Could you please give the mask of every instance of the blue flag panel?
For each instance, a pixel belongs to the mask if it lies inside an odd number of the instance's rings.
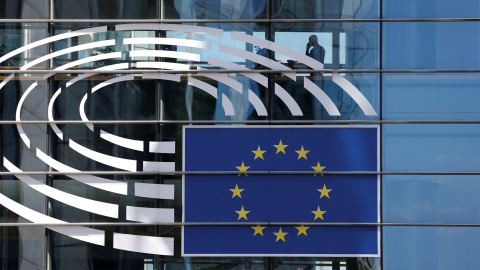
[[[378,171],[378,127],[367,126],[347,127],[316,126],[300,127],[296,126],[282,127],[252,127],[210,126],[206,127],[184,127],[184,171],[237,171],[235,175],[185,175],[183,187],[184,197],[184,222],[231,222],[240,224],[246,222],[261,222],[262,225],[252,226],[184,226],[182,254],[189,256],[294,256],[304,255],[313,256],[378,256],[379,235],[377,226],[308,226],[301,223],[324,222],[378,223],[378,175],[322,175],[323,171]],[[248,174],[249,171],[311,171],[316,173],[311,175],[279,174]],[[264,225],[270,222],[297,223],[296,225]]]

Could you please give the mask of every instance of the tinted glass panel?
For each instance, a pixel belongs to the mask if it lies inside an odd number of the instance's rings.
[[[0,0],[0,19],[47,19],[47,14],[48,0]]]
[[[269,1],[263,0],[228,1],[220,0],[163,0],[163,15],[165,19],[262,19],[266,18],[266,3]]]
[[[478,171],[478,161],[480,158],[480,125],[456,124],[430,124],[426,125],[408,124],[385,124],[383,127],[383,169],[387,171]]]
[[[480,55],[478,48],[480,44],[480,22],[391,22],[383,24],[383,62],[384,68],[393,69],[414,69],[418,68],[431,69],[479,69],[480,65],[479,61]]]
[[[480,223],[480,199],[477,191],[480,187],[480,177],[477,175],[465,176],[443,175],[383,175],[383,222],[430,223]]]
[[[305,54],[325,64],[325,68],[330,69],[344,68],[349,69],[359,68],[374,69],[379,67],[379,23],[315,23],[293,22],[288,21],[284,23],[273,23],[273,35],[272,39],[277,43],[299,52]],[[287,55],[276,51],[274,55],[276,61],[287,64],[288,60],[292,60],[296,69],[305,67],[300,60],[291,55]]]
[[[389,0],[387,1],[383,1],[383,16],[387,18],[478,18],[480,15],[480,5],[479,1],[473,0],[461,0],[457,1],[441,0],[428,0],[424,1],[406,0]]]
[[[469,73],[448,73],[418,74],[408,73],[406,74],[383,74],[383,119],[396,120],[480,120],[480,108],[477,101],[480,97],[480,75]]]
[[[365,18],[379,18],[379,0],[356,1],[352,0],[333,1],[309,0],[283,1],[279,0],[269,1],[272,6],[272,13],[271,18],[274,19],[343,19],[358,18],[356,19]]]
[[[57,19],[141,19],[156,18],[158,8],[156,0],[139,0],[135,1],[121,0],[80,0],[76,1],[62,0],[53,0],[53,4],[54,18]]]
[[[456,269],[461,268],[466,269],[478,267],[478,261],[475,256],[480,252],[480,244],[477,240],[480,235],[480,228],[458,227],[384,227],[383,231],[384,263],[384,269]]]

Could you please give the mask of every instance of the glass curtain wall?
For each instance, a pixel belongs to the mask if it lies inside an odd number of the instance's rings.
[[[0,264],[2,269],[154,269],[174,270],[215,269],[275,270],[438,269],[477,268],[476,256],[480,251],[479,212],[480,110],[476,103],[480,95],[480,3],[472,0],[451,1],[313,0],[235,0],[0,0],[0,130],[1,153],[0,198]],[[304,256],[182,256],[183,221],[184,127],[197,125],[218,126],[313,126],[354,127],[375,126],[379,128],[379,172],[365,172],[379,177],[379,220],[368,225],[379,230],[379,256],[348,255]],[[335,240],[317,245],[348,245]],[[359,224],[345,222],[333,226],[354,227]],[[337,175],[325,173],[322,179],[329,180]]]

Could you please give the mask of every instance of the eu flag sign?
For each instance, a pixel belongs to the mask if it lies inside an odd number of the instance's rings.
[[[341,256],[346,257],[379,256],[379,227],[360,223],[377,223],[379,219],[379,176],[375,174],[321,174],[326,171],[379,171],[379,126],[189,126],[184,128],[183,163],[184,171],[235,171],[239,174],[186,174],[183,179],[183,221],[206,223],[199,225],[187,225],[183,227],[182,256]],[[327,225],[319,226],[315,223],[357,223],[354,225]],[[312,171],[312,174],[295,174],[291,171]],[[261,171],[266,173],[248,174],[253,171]],[[224,223],[212,225],[207,223]]]

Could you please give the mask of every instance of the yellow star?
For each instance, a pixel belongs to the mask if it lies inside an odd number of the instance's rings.
[[[316,171],[323,171],[324,168],[325,170],[326,166],[320,166],[320,164],[318,161],[317,166],[312,166],[312,168]],[[314,174],[315,177],[317,174]],[[320,175],[323,177],[323,174]]]
[[[303,234],[307,236],[306,230],[310,227],[305,227],[302,223],[302,225],[298,227],[294,227],[298,230],[298,234],[297,236],[299,236],[301,234]]]
[[[252,226],[251,228],[255,230],[254,235],[254,236],[258,234],[262,235],[263,237],[263,229],[264,229],[267,227],[258,225],[254,227]]]
[[[320,198],[324,197],[325,195],[328,199],[329,197],[329,192],[333,189],[327,189],[325,183],[323,189],[317,189],[320,193],[321,191],[321,195]]]
[[[323,215],[323,214],[327,212],[325,211],[321,211],[319,205],[316,211],[310,211],[315,214],[315,216],[314,220],[318,219],[316,218],[322,218],[320,219],[324,220]]]
[[[245,211],[243,205],[241,209],[242,210],[236,211],[235,212],[239,215],[238,220],[242,219],[240,218],[245,218],[245,220],[249,220],[247,218],[247,214],[251,211]]]
[[[255,155],[255,156],[254,160],[259,157],[263,160],[263,158],[264,160],[263,155],[266,151],[267,150],[261,150],[260,146],[258,146],[257,150],[252,150],[252,151]]]
[[[236,166],[236,167],[239,171],[243,171],[243,172],[247,171],[250,167],[251,166],[246,166],[245,167],[244,162],[242,162],[241,166]],[[238,174],[239,177],[241,174]],[[247,174],[244,175],[248,176]]]
[[[286,154],[285,149],[288,145],[283,145],[282,141],[280,140],[279,144],[277,145],[275,145],[273,146],[277,148],[276,154],[278,154],[280,152],[284,152],[282,153]]]
[[[277,242],[279,240],[283,240],[285,243],[285,239],[284,237],[289,233],[284,232],[286,233],[282,232],[282,230],[280,227],[279,232],[274,232],[273,234],[277,236],[276,241]]]
[[[245,189],[240,189],[239,190],[238,185],[237,183],[235,189],[228,189],[233,192],[232,198],[234,198],[235,196],[239,196],[237,197],[241,198],[241,192]],[[328,194],[327,195],[328,197]]]
[[[304,158],[307,160],[306,154],[311,151],[309,150],[304,150],[304,148],[302,144],[301,150],[295,151],[295,152],[299,154],[297,161],[298,160],[303,157]]]

